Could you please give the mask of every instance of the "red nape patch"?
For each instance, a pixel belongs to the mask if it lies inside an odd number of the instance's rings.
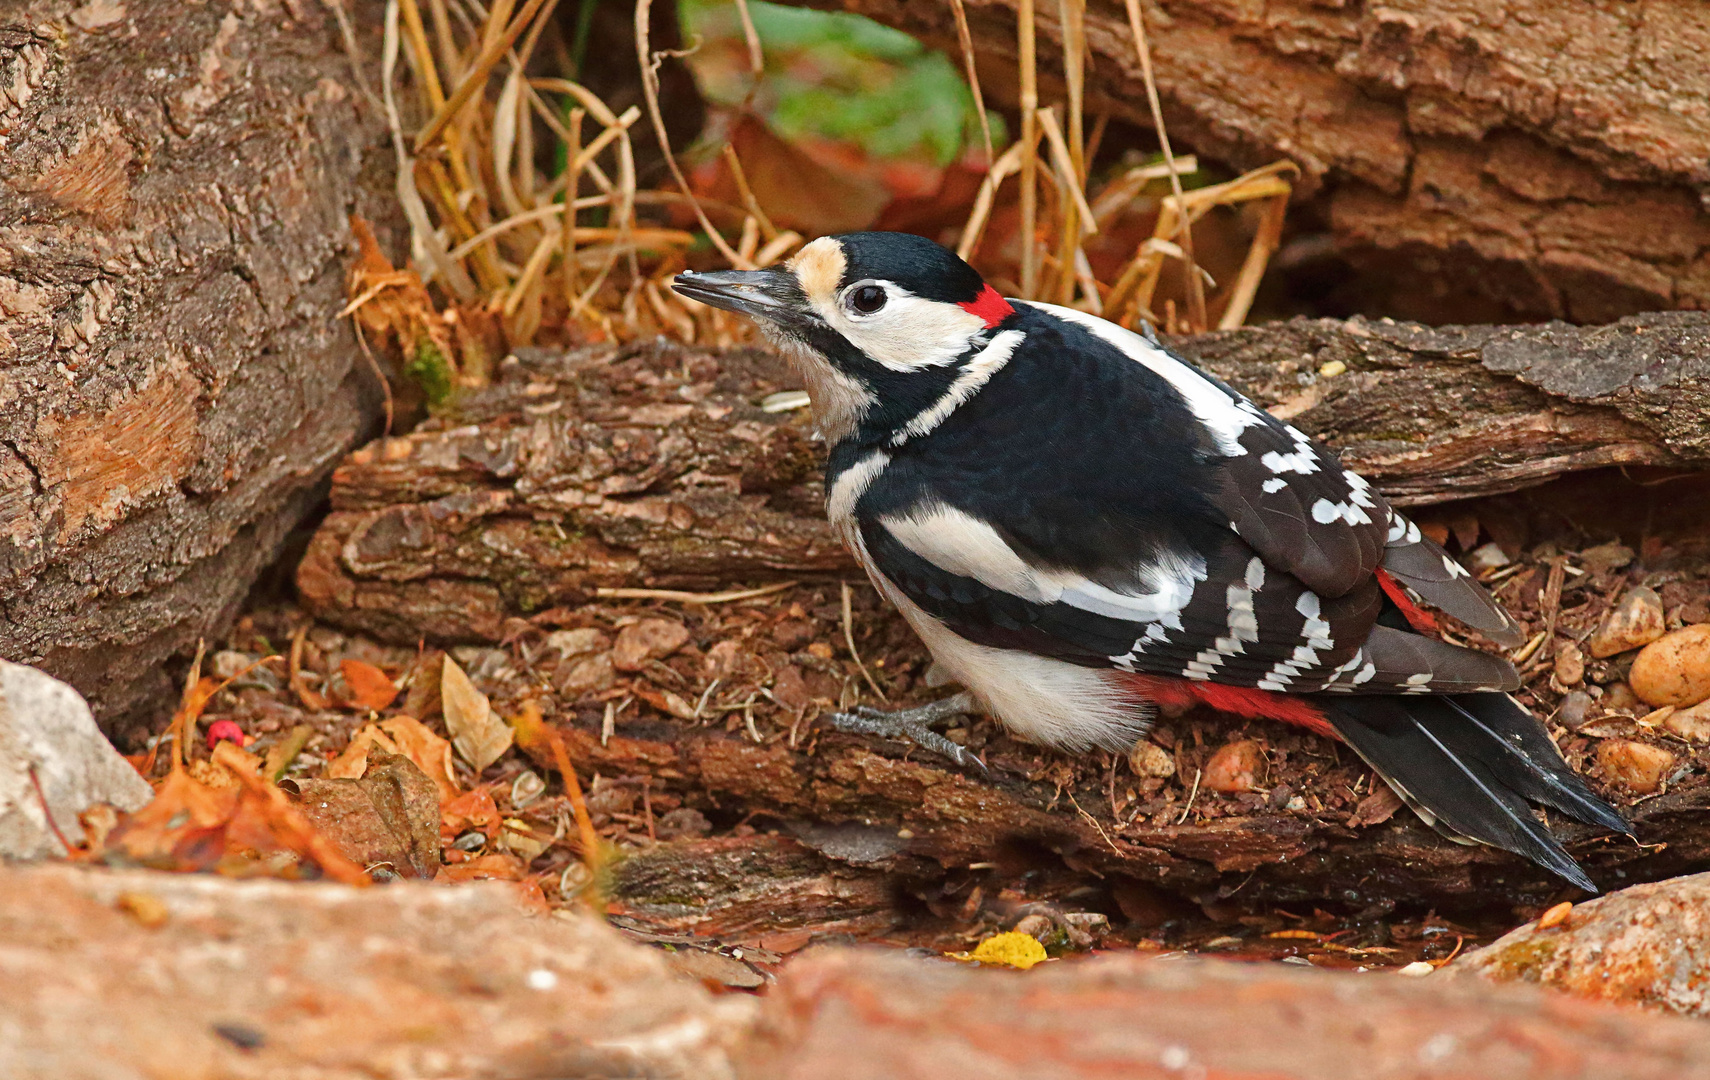
[[[1418,633],[1434,635],[1438,632],[1438,625],[1434,617],[1420,608],[1408,595],[1405,589],[1384,570],[1379,568],[1375,571],[1380,587],[1390,600],[1396,604],[1411,627]]]
[[[1333,739],[1339,737],[1323,712],[1298,696],[1254,688],[1229,686],[1207,682],[1151,675],[1133,674],[1125,677],[1143,697],[1160,705],[1179,707],[1203,704],[1219,711],[1250,718],[1275,720],[1298,726]]]
[[[976,300],[958,305],[984,320],[986,328],[994,328],[1015,311],[1011,305],[987,283]]]

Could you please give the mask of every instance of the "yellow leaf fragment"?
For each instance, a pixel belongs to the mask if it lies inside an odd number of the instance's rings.
[[[1013,931],[998,934],[981,941],[972,952],[948,954],[952,959],[1011,967],[1024,971],[1049,959],[1043,946],[1037,939],[1028,934]]]

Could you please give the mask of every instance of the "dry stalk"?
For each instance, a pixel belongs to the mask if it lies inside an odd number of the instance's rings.
[[[1143,19],[1138,0],[1125,0],[1126,7],[1147,92],[1148,102],[1167,168],[1173,194],[1179,204],[1183,199],[1183,189],[1164,121]],[[1203,285],[1197,273],[1191,231],[1191,223],[1184,218],[1179,239],[1188,267],[1187,272],[1191,321],[1197,329],[1206,327]]]
[[[1036,244],[1037,214],[1037,176],[1038,106],[1034,0],[1018,0],[1019,99],[1022,131],[1021,136],[1020,244],[1021,288],[1024,298],[1036,298],[1039,271]]]
[[[641,66],[644,98],[661,151],[680,190],[688,200],[710,241],[731,264],[739,269],[753,268],[734,251],[708,218],[695,197],[680,166],[671,150],[658,99],[659,88],[657,70],[659,60],[650,49],[650,29],[649,16],[653,0],[637,0],[635,11],[635,33],[638,58]]]
[[[989,118],[985,108],[982,89],[977,70],[971,32],[968,24],[964,0],[950,0],[957,27],[958,37],[967,78],[981,130],[986,163],[990,168],[994,159],[994,149]]]

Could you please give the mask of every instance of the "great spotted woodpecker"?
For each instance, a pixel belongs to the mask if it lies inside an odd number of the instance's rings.
[[[928,725],[982,707],[1022,738],[1068,750],[1127,749],[1145,730],[1155,704],[1202,704],[1230,713],[1291,723],[1346,742],[1427,822],[1455,840],[1484,842],[1527,857],[1589,892],[1594,884],[1533,812],[1534,803],[1625,833],[1628,824],[1568,767],[1544,727],[1509,695],[1521,682],[1506,659],[1429,637],[1421,600],[1509,647],[1523,640],[1517,626],[1456,561],[1322,446],[1147,337],[1071,308],[1003,299],[970,266],[935,243],[903,233],[860,233],[816,239],[780,268],[678,275],[674,287],[685,297],[751,316],[802,374],[820,431],[830,447],[826,484],[829,517],[874,581],[966,692],[914,710],[839,715],[840,729],[906,737],[964,763],[974,759]]]

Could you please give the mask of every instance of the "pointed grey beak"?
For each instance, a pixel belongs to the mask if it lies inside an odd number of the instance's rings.
[[[786,270],[765,269],[752,271],[683,272],[674,279],[673,288],[681,295],[708,305],[776,323],[798,323],[810,317],[806,298],[794,274]]]

